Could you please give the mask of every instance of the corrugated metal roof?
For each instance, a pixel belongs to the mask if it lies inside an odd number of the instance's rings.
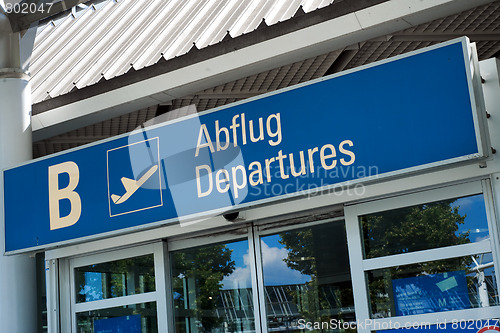
[[[190,106],[198,111],[202,111],[316,78],[414,50],[466,34],[476,43],[480,60],[500,55],[500,0],[489,4],[436,20],[374,40],[369,40],[342,50],[337,50],[292,64],[285,64],[275,69],[210,88],[192,95],[173,100],[168,107],[170,116],[174,118],[180,115],[176,110]],[[38,157],[133,130],[157,114],[156,106],[134,112],[130,114],[112,119],[42,141],[34,143],[33,155]],[[51,23],[39,31],[37,46],[41,47],[41,41],[47,44],[47,52],[51,52],[49,45],[57,46],[61,41],[51,40],[50,33],[61,27],[69,27],[66,22],[75,22],[90,9],[86,9],[70,19],[65,18],[55,24]],[[224,37],[224,30],[218,26],[225,26],[224,15],[220,13],[211,19],[214,23],[207,27],[205,39],[198,39],[207,45]],[[276,6],[282,9],[284,4],[290,5],[281,17],[290,17],[298,6],[306,3],[302,1],[281,1]],[[244,17],[243,13],[251,8],[245,7],[241,13],[232,13],[240,18],[240,25],[249,24],[251,14]],[[310,10],[328,2],[310,1],[304,10]],[[277,22],[277,16],[268,14],[265,21]],[[147,41],[137,40],[139,46],[148,47]],[[262,19],[256,19],[252,24],[252,29],[259,25]],[[111,1],[104,1],[100,6],[109,6]],[[85,69],[89,59],[85,59],[86,63],[80,66]],[[216,37],[214,31],[223,31]],[[55,77],[56,82],[64,77]],[[210,42],[206,36],[213,36]],[[47,57],[57,56],[57,52]],[[233,2],[225,1],[226,6]],[[269,14],[274,11],[268,7]],[[63,49],[62,54],[69,52]],[[51,67],[58,67],[54,63]],[[110,5],[116,6],[118,2]],[[236,21],[232,22],[237,27]],[[40,57],[40,53],[34,55]]]
[[[238,80],[200,92],[195,95],[173,100],[169,108],[168,117],[161,120],[165,121],[186,115],[185,111],[194,112],[203,111],[282,88],[295,84],[324,76],[327,71],[339,55],[340,51],[335,51],[328,54],[309,59]],[[33,148],[33,157],[39,157],[75,147],[109,137],[129,132],[135,129],[156,116],[157,108],[151,107],[85,127],[45,140],[34,143]]]
[[[221,42],[228,33],[233,38],[257,29],[264,20],[267,25],[290,19],[299,10],[309,12],[331,4],[332,0],[207,0],[200,1],[170,0],[107,0],[87,6],[84,10],[74,11],[56,21],[49,22],[39,28],[34,47],[30,70],[32,77],[32,92],[33,104],[65,93],[97,83],[102,77],[109,79],[125,73],[132,67],[137,70],[157,63],[162,57],[166,60],[185,54],[193,47],[200,49]]]

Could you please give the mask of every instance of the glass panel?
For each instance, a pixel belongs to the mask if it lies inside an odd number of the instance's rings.
[[[201,247],[177,251],[171,253],[175,318],[176,332],[244,332],[255,331],[255,324],[253,307],[248,240],[228,243],[211,245]]]
[[[143,256],[75,268],[76,292],[76,299],[77,303],[106,299],[155,291],[154,259],[153,254]]]
[[[367,273],[369,284],[369,290],[373,318],[421,314],[491,306],[499,304],[498,294],[493,265],[492,253],[421,263],[371,271]]]
[[[370,258],[410,252],[481,241],[489,238],[488,227],[483,194],[456,199],[446,200],[403,208],[361,216],[360,218],[363,234],[365,258]]]
[[[312,329],[316,331],[339,331],[334,328],[343,322],[355,322],[354,305],[344,221],[339,221],[285,232],[261,238],[261,246],[268,328],[269,331],[308,331]],[[310,322],[323,327],[310,326]]]
[[[82,312],[77,314],[77,332],[82,333],[115,332],[153,333],[158,332],[156,302],[150,302],[148,303],[136,304],[104,309]]]

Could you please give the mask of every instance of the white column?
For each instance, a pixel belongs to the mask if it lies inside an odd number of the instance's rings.
[[[10,33],[10,26],[5,16],[0,13],[0,166],[1,170],[32,158],[32,148],[30,114],[31,110],[31,95],[29,77],[19,69],[19,35]],[[25,255],[3,256],[5,245],[4,225],[3,172],[0,176],[0,315],[0,332],[36,332],[37,328],[36,301],[36,282],[35,259]],[[26,201],[26,208],[29,209],[30,202]]]
[[[492,58],[480,62],[480,66],[481,76],[484,80],[483,88],[486,108],[487,112],[492,116],[487,120],[489,130],[491,145],[496,151],[492,161],[488,161],[488,167],[494,171],[491,176],[491,185],[492,189],[493,203],[489,210],[490,214],[489,218],[493,224],[491,233],[493,259],[495,264],[495,271],[497,282],[497,287],[500,288],[500,196],[500,168],[500,59]]]

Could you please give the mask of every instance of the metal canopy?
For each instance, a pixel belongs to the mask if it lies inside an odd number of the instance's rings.
[[[412,8],[412,13],[404,12],[394,13],[389,17],[381,17],[376,31],[370,36],[370,25],[356,31],[362,33],[351,43],[344,38],[340,44],[330,43],[329,49],[296,61],[291,56],[289,61],[272,62],[268,69],[257,71],[249,75],[240,70],[239,74],[225,79],[216,84],[217,80],[212,80],[212,86],[191,89],[189,93],[180,93],[163,101],[158,100],[145,107],[139,105],[131,107],[127,112],[113,117],[112,112],[107,115],[112,118],[101,122],[98,118],[92,124],[34,143],[34,156],[41,156],[132,130],[156,115],[167,111],[171,119],[186,113],[186,109],[174,110],[191,105],[189,112],[200,111],[222,105],[284,87],[410,51],[459,36],[467,35],[477,43],[480,58],[485,59],[497,56],[500,49],[499,39],[500,23],[500,1],[488,1],[474,2],[474,8],[470,8],[470,1],[434,1],[428,12],[422,9],[419,14],[416,8]],[[166,61],[163,53],[159,55],[160,61],[142,69],[131,67],[125,75],[102,77],[100,81],[79,89],[75,87],[59,97],[46,95],[44,100],[34,105],[34,116],[50,112],[57,101],[88,92],[113,89],[129,80],[138,80],[145,73],[153,73],[162,68],[172,69],[203,60],[203,52],[214,52],[217,47],[229,52],[228,47],[244,43],[239,45],[240,49],[244,47],[270,36],[296,32],[290,27],[297,22],[314,22],[320,15],[325,21],[325,12],[348,2],[336,1],[331,4],[315,1],[316,5],[324,7],[304,13],[304,7],[288,11],[289,20],[271,25],[266,18],[266,22],[269,26],[262,25],[262,15],[270,12],[254,12],[248,14],[247,21],[259,25],[238,36],[227,37],[211,46],[191,49],[188,53]],[[64,24],[69,28],[84,16],[82,14],[47,25],[45,29],[55,31]],[[37,43],[41,44],[47,37],[43,35],[45,30],[40,30]],[[56,75],[43,78],[46,81],[67,79]],[[355,2],[372,5],[369,9],[376,14],[381,15],[372,9],[378,5],[365,1]],[[401,7],[413,5],[411,0],[402,2]],[[96,65],[102,64],[103,58],[94,58]],[[91,13],[95,14],[104,7],[94,7]],[[356,12],[356,19],[363,22],[364,17]],[[253,21],[248,18],[257,14]],[[297,1],[296,6],[305,3]],[[38,79],[34,74],[33,83]],[[68,50],[58,49],[63,53]],[[307,29],[307,23],[302,29]],[[132,0],[120,0],[124,2]]]

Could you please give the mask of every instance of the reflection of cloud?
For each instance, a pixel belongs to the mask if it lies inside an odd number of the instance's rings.
[[[475,242],[479,242],[485,240],[489,240],[490,236],[488,235],[482,237],[478,237],[474,240],[472,241]]]
[[[280,285],[301,284],[310,281],[310,276],[304,275],[299,272],[288,267],[285,262],[284,259],[288,257],[288,252],[285,248],[269,247],[266,243],[262,241],[261,246],[264,277],[264,282],[266,286],[271,285]],[[251,288],[251,278],[249,254],[247,249],[247,253],[243,257],[244,267],[236,267],[232,274],[228,277],[223,279],[224,289]]]
[[[288,252],[285,248],[269,247],[265,242],[261,242],[262,254],[263,259],[264,279],[265,285],[278,285],[301,284],[310,281],[310,277],[306,275],[302,275],[299,271],[289,268],[283,260],[288,257]]]
[[[224,278],[222,282],[223,282],[223,289],[232,289],[251,288],[251,273],[249,264],[250,264],[248,249],[246,253],[243,257],[244,267],[236,267],[230,276]]]
[[[469,209],[474,206],[477,202],[478,198],[475,196],[470,196],[472,197],[468,197],[460,198],[455,201],[450,205],[453,207],[454,207],[458,206],[460,210],[465,210]]]

